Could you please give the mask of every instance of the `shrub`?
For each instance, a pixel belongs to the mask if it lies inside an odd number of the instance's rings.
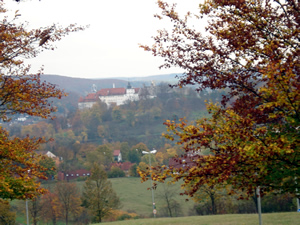
[[[108,173],[107,172],[108,178],[124,177],[125,177],[125,172],[121,169],[118,167],[114,167],[114,165]]]

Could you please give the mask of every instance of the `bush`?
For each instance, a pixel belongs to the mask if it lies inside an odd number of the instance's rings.
[[[16,217],[16,213],[11,211],[10,205],[8,201],[7,201],[0,199],[0,214],[1,212],[0,219],[0,225],[11,225],[15,224]]]
[[[108,177],[109,178],[124,177],[125,177],[125,172],[118,167],[112,167],[110,171],[107,173]]]
[[[273,194],[268,194],[262,198],[262,210],[264,213],[279,212],[286,212],[295,211],[297,207],[296,206],[295,202],[293,202],[294,197],[290,194],[286,193],[284,194],[277,194],[279,195]]]
[[[129,175],[132,177],[139,177],[139,175],[137,171],[137,164],[133,164],[130,168],[129,171]]]
[[[128,220],[133,218],[129,215],[127,214],[123,214],[117,218],[118,221],[123,220]]]
[[[251,213],[255,213],[257,212],[255,203],[256,199],[242,200],[238,200],[234,197],[230,197],[225,195],[217,201],[216,204],[217,211],[216,214],[230,214]],[[281,212],[286,212],[295,211],[297,207],[294,201],[294,197],[290,194],[287,193],[283,194],[279,194],[269,193],[262,197],[262,213]],[[212,214],[211,210],[212,206],[210,201],[203,201],[205,202],[200,202],[194,205],[193,209],[190,210],[190,215],[208,215]]]

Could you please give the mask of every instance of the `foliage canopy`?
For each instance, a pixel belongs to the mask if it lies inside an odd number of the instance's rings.
[[[153,179],[163,180],[170,174],[176,181],[182,178],[191,188],[185,192],[191,196],[204,184],[211,186],[222,183],[230,184],[239,189],[246,189],[250,195],[258,185],[266,191],[275,190],[294,193],[299,186],[299,127],[299,92],[300,88],[299,77],[299,34],[300,10],[298,1],[278,0],[244,0],[240,1],[222,0],[208,0],[199,5],[199,14],[193,16],[201,21],[208,21],[205,35],[194,28],[189,22],[193,15],[189,12],[183,19],[179,16],[174,5],[170,5],[162,0],[157,2],[162,11],[162,15],[155,15],[160,19],[167,17],[174,25],[172,31],[161,30],[154,39],[155,43],[152,47],[146,46],[141,47],[157,56],[164,57],[165,63],[160,67],[176,66],[185,69],[185,74],[179,78],[178,87],[189,85],[196,85],[198,91],[209,89],[226,89],[229,93],[223,97],[220,105],[206,104],[211,117],[207,119],[201,119],[189,124],[184,120],[165,122],[168,132],[164,136],[180,145],[185,149],[186,155],[178,159],[178,163],[183,165],[173,173],[172,169],[156,168],[158,173],[153,173]],[[184,166],[184,161],[188,156],[194,162],[194,166]],[[204,150],[210,149],[210,155],[206,156],[200,154]]]
[[[43,28],[28,30],[26,24],[19,22],[19,15],[17,11],[11,20],[7,14],[3,0],[0,0],[0,14],[1,14],[0,29],[0,120],[4,122],[10,121],[12,115],[17,114],[22,114],[44,118],[51,118],[50,114],[56,110],[51,104],[51,98],[60,98],[66,95],[54,85],[41,80],[40,75],[42,70],[37,74],[33,75],[29,74],[30,66],[24,64],[23,59],[35,57],[43,50],[53,50],[54,47],[51,43],[60,39],[69,33],[83,29],[84,28],[73,25],[63,28],[56,25]],[[10,138],[9,134],[0,125],[0,198],[20,199],[31,198],[38,194],[45,192],[36,181],[37,178],[46,178],[42,172],[44,168],[37,163],[39,157],[35,152],[40,144],[45,143],[47,140],[40,138]]]
[[[101,222],[105,216],[106,217],[112,213],[112,209],[116,209],[120,207],[120,200],[115,191],[113,190],[111,182],[107,178],[106,172],[98,165],[94,164],[91,172],[91,176],[86,180],[84,187],[82,201],[83,199],[83,206],[89,209],[90,212],[93,217],[93,222]]]

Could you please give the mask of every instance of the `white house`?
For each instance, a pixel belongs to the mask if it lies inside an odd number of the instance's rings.
[[[114,160],[114,161],[121,162],[122,160],[122,155],[120,150],[114,150],[113,154]]]

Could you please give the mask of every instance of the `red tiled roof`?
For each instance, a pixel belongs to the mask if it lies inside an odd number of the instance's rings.
[[[134,163],[129,162],[125,162],[123,163],[113,163],[109,166],[112,167],[118,167],[124,171],[128,171],[133,164],[134,166]]]
[[[107,89],[102,89],[97,92],[97,95],[100,96],[105,96],[118,95],[122,95],[126,94],[126,89],[124,88],[105,88]]]
[[[85,99],[92,100],[96,99],[96,93],[89,93],[85,98]]]
[[[125,95],[126,93],[126,88],[105,88],[98,91],[96,92],[98,93],[90,93],[85,97],[84,98],[82,97],[79,98],[79,102],[92,102],[96,101],[99,96],[110,96],[121,95]],[[141,88],[133,88],[135,91],[135,93],[138,93],[140,89]]]
[[[113,154],[114,156],[118,156],[120,154],[120,150],[114,150]]]
[[[95,102],[97,99],[98,98],[96,93],[90,93],[85,97],[84,98],[82,97],[79,98],[79,102]]]
[[[122,164],[121,169],[126,171],[127,170],[131,169],[130,168],[134,163],[129,162],[125,162],[123,163]]]

